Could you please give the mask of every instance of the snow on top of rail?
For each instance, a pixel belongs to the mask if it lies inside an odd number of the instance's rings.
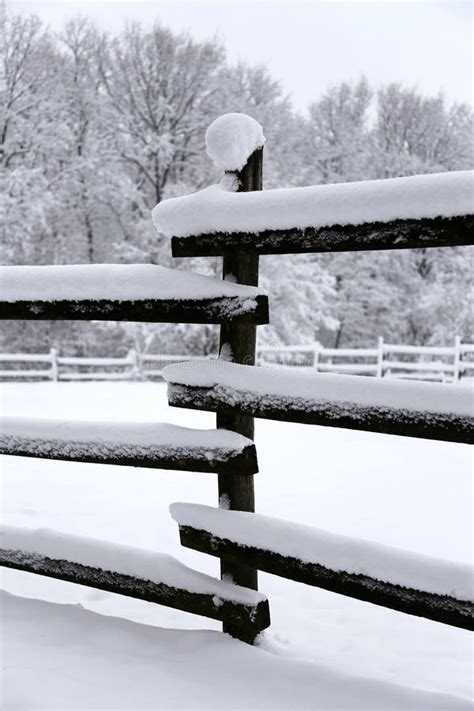
[[[194,504],[175,503],[170,506],[171,515],[178,524],[209,532],[213,535],[246,546],[251,546],[326,567],[332,570],[369,576],[378,580],[441,595],[449,595],[457,599],[471,601],[474,595],[473,582],[474,570],[471,566],[435,558],[372,542],[254,513],[231,511]]]
[[[256,120],[244,113],[225,113],[211,123],[206,133],[206,142],[207,152],[217,168],[227,171],[237,171],[242,169],[253,152],[264,145],[265,139],[262,128]]]
[[[187,567],[172,556],[144,549],[76,535],[68,534],[44,528],[36,529],[1,525],[0,530],[0,549],[30,553],[54,559],[63,560],[107,571],[114,572],[197,593],[213,595],[244,604],[257,604],[266,598],[260,593],[242,588],[228,582],[221,581]]]
[[[241,398],[247,394],[264,402],[270,401],[274,404],[279,399],[293,399],[302,403],[307,402],[310,409],[314,402],[328,402],[369,407],[378,407],[472,416],[474,409],[474,400],[472,387],[373,378],[369,377],[295,371],[291,369],[241,365],[221,360],[207,360],[175,364],[165,367],[162,372],[165,380],[169,383],[200,387],[218,387],[220,394],[232,401],[237,392]]]
[[[163,201],[153,209],[153,219],[156,229],[167,236],[183,237],[216,232],[230,233],[235,232],[257,233],[267,230],[303,229],[309,227],[386,222],[398,219],[414,219],[461,216],[473,213],[474,187],[474,170],[453,172],[388,179],[239,193],[226,180],[196,193]]]
[[[35,448],[35,442],[66,443],[73,449],[75,444],[88,444],[88,451],[93,452],[95,447],[100,448],[105,445],[113,445],[117,454],[128,448],[160,449],[176,454],[184,450],[208,453],[209,458],[214,458],[217,449],[224,452],[240,452],[246,447],[252,445],[252,441],[237,433],[222,429],[216,430],[202,430],[161,423],[139,422],[103,422],[13,417],[0,417],[0,447],[7,442],[28,440],[30,450]]]
[[[254,287],[245,286],[185,271],[147,264],[128,265],[114,264],[94,264],[88,265],[18,266],[0,266],[0,299],[5,302],[29,301],[90,300],[107,300],[120,302],[142,300],[188,300],[232,297],[253,298],[262,292]]]

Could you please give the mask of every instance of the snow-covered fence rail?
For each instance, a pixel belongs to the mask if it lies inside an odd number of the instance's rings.
[[[142,378],[162,378],[163,371],[165,367],[173,363],[180,362],[184,362],[194,360],[201,360],[204,358],[216,358],[216,356],[199,356],[171,354],[147,354],[145,353],[138,356],[138,372]]]
[[[268,323],[268,299],[260,290],[214,279],[193,273],[147,264],[126,265],[112,264],[93,264],[89,265],[18,266],[0,267],[1,319],[134,321],[156,323],[222,323],[237,320],[250,323]]]
[[[0,565],[7,567],[63,580],[163,605],[220,620],[231,618],[245,629],[260,630],[269,625],[268,603],[264,595],[200,573],[184,565],[171,556],[128,546],[42,529],[25,529],[9,526],[0,526]]]
[[[155,222],[161,231],[171,237],[173,257],[222,255],[226,250],[237,249],[256,254],[284,254],[439,247],[472,244],[474,221],[472,203],[474,171],[459,171],[439,174],[285,189],[243,194],[216,186],[191,195],[166,201],[155,208]]]
[[[424,380],[434,380],[444,382],[456,382],[466,376],[470,376],[474,368],[474,361],[471,356],[474,351],[474,344],[461,343],[460,337],[456,337],[453,346],[416,346],[385,343],[383,338],[379,338],[377,348],[325,348],[316,343],[312,345],[266,346],[259,347],[257,351],[258,363],[264,365],[279,364],[289,366],[310,367],[319,372],[345,373],[372,376]]]
[[[179,364],[165,368],[164,376],[168,383],[168,398],[171,405],[193,409],[216,411],[223,413],[238,413],[260,418],[369,431],[406,436],[474,444],[473,416],[474,404],[471,389],[442,384],[397,381],[336,374],[315,374],[297,369],[254,368],[220,360]]]
[[[474,597],[472,570],[470,566],[440,560],[407,552],[394,548],[256,514],[222,510],[194,504],[172,504],[171,514],[179,525],[182,545],[216,556],[236,558],[263,571],[403,612],[466,629],[473,629]]]
[[[245,438],[235,433],[224,431],[194,430],[173,425],[147,422],[138,423],[126,422],[93,423],[74,420],[66,421],[0,417],[0,451],[5,454],[70,461],[120,465],[172,470],[187,470],[210,473],[220,471],[231,473],[237,471],[242,474],[252,474],[258,471],[255,447]]]

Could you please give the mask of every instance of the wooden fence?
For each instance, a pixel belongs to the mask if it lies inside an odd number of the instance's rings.
[[[0,354],[0,363],[5,364],[0,371],[0,381],[25,380],[77,381],[122,380],[126,381],[135,380],[162,379],[162,374],[165,367],[173,363],[202,359],[206,356],[200,356],[168,354],[139,354],[133,348],[123,357],[68,357],[59,355],[57,350],[53,348],[49,352],[36,354],[6,353]]]
[[[50,380],[54,381],[103,380],[129,380],[139,376],[137,356],[134,351],[129,351],[126,357],[108,357],[104,358],[86,357],[72,357],[60,356],[57,350],[53,348],[48,353],[34,354],[4,353],[0,355],[0,362],[2,366],[0,373],[0,380]]]
[[[420,561],[417,557],[362,542],[335,539],[314,529],[304,533],[296,526],[255,514],[254,481],[257,465],[254,432],[254,417],[465,443],[473,443],[472,399],[467,389],[447,387],[439,383],[395,383],[386,378],[334,376],[340,352],[313,350],[311,369],[256,367],[256,325],[268,322],[267,299],[257,289],[260,254],[448,246],[473,243],[474,215],[469,213],[448,217],[425,215],[408,219],[402,215],[380,222],[248,232],[209,233],[171,239],[173,257],[222,255],[224,282],[204,278],[154,267],[147,288],[142,267],[122,266],[120,280],[106,270],[107,284],[120,284],[121,294],[107,292],[100,269],[92,267],[56,267],[51,271],[31,273],[31,268],[4,267],[2,318],[109,319],[220,324],[220,358],[173,364],[164,369],[170,405],[217,412],[217,430],[206,432],[155,424],[120,423],[100,429],[92,423],[63,423],[57,428],[50,422],[4,418],[0,450],[6,454],[217,473],[219,508],[189,507],[174,509],[182,544],[220,558],[222,580],[209,582],[188,569],[189,586],[183,583],[183,570],[174,583],[170,560],[153,559],[148,578],[138,552],[125,548],[112,558],[125,566],[114,569],[105,544],[42,532],[5,531],[0,546],[0,564],[155,602],[222,620],[225,631],[250,643],[270,622],[267,599],[257,592],[257,569],[400,611],[466,629],[473,629],[473,598],[466,567],[441,561]],[[380,343],[377,349],[350,350],[346,358],[373,358],[371,373],[381,376],[391,371],[420,372],[420,368],[407,368],[404,359],[420,350]],[[261,191],[263,148],[258,148],[234,175],[239,192]],[[430,356],[454,358],[452,363],[439,369],[457,380],[462,372],[461,354],[472,353],[472,344],[465,350],[457,340],[454,350],[432,349]],[[79,359],[57,359],[58,367],[77,367]],[[362,183],[357,199],[364,200],[366,189]],[[351,362],[350,373],[360,372],[361,366]],[[330,377],[313,372],[317,370],[333,371]],[[356,565],[358,555],[369,564]],[[237,194],[234,209],[242,209]],[[259,354],[265,360],[275,350]],[[126,367],[137,367],[130,357]],[[349,545],[356,555],[346,556]],[[421,566],[428,576],[418,574]]]
[[[313,369],[318,372],[330,372],[335,373],[447,382],[457,382],[464,377],[471,377],[474,373],[474,344],[461,342],[460,337],[456,337],[453,346],[416,346],[387,343],[380,337],[376,348],[325,348],[318,345],[261,346],[257,350],[257,360],[260,365],[281,365]]]
[[[462,342],[457,336],[453,346],[415,346],[386,343],[379,337],[377,348],[324,348],[317,343],[313,344],[276,346],[257,346],[256,356],[258,365],[310,368],[317,372],[324,372],[446,382],[454,383],[474,376],[474,344]],[[38,380],[67,381],[90,380],[133,380],[162,379],[164,368],[173,363],[218,357],[180,354],[160,354],[138,353],[132,348],[125,357],[66,357],[59,355],[56,349],[52,349],[46,354],[0,354],[0,362],[6,365],[0,371],[0,381],[19,380]]]

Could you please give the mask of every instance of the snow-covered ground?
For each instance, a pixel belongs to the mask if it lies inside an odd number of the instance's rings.
[[[272,626],[264,634],[257,650],[215,632],[218,623],[174,610],[15,571],[2,570],[2,592],[3,709],[203,708],[436,709],[470,708],[472,651],[469,633],[260,573],[260,588],[270,599]],[[255,476],[258,512],[458,562],[472,561],[472,508],[471,463],[468,446],[284,423],[257,421],[255,430],[261,472]],[[216,505],[215,475],[4,457],[1,468],[1,519],[6,525],[44,527],[167,552],[203,572],[217,574],[217,560],[180,547],[177,528],[167,509],[174,500]],[[167,408],[164,385],[155,383],[25,383],[1,385],[1,415],[15,416],[140,421],[163,421],[193,427],[214,427],[214,415]],[[391,684],[415,687],[429,694],[401,690]]]

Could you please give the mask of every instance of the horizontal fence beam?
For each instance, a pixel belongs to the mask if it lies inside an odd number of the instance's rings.
[[[385,360],[383,363],[384,369],[395,369],[422,372],[446,372],[453,373],[455,368],[453,364],[434,362],[430,363],[424,362],[409,362]]]
[[[471,602],[459,600],[453,597],[429,593],[378,580],[369,576],[332,570],[324,566],[312,563],[307,563],[296,558],[246,545],[242,545],[208,532],[190,527],[179,525],[181,544],[195,550],[225,559],[232,559],[265,572],[391,609],[468,630],[474,630],[474,606]]]
[[[323,363],[319,362],[317,365],[317,371],[323,372],[348,373],[353,373],[376,374],[378,365],[375,363],[370,364],[358,363]]]
[[[160,423],[144,423],[122,422],[106,423],[69,420],[51,420],[38,418],[0,417],[0,454],[71,461],[141,467],[170,470],[191,471],[212,473],[223,472],[227,474],[255,474],[258,470],[256,448],[252,441],[230,432],[216,432],[212,430],[198,430]]]
[[[78,381],[111,380],[109,381],[118,380],[132,380],[136,378],[136,371],[132,369],[130,370],[117,373],[113,372],[59,372],[57,379],[61,381]]]
[[[301,401],[301,398],[276,398],[261,399],[257,396],[253,397],[249,391],[233,391],[229,397],[220,386],[204,387],[170,383],[168,387],[168,400],[170,405],[183,408],[227,413],[231,412],[248,415],[259,418],[349,429],[435,440],[472,444],[474,440],[473,420],[469,416],[401,409],[379,406],[364,406],[355,402],[317,401]]]
[[[120,447],[103,447],[101,452],[87,451],[87,443],[81,443],[80,447],[75,443],[45,443],[43,448],[35,449],[27,442],[11,444],[3,441],[0,436],[0,454],[33,458],[124,466],[172,471],[196,472],[217,474],[217,471],[227,474],[251,475],[257,473],[258,468],[255,448],[249,446],[242,452],[226,458],[217,454],[213,458],[183,453],[179,456],[164,455],[157,449],[150,448],[147,452],[140,452],[140,448],[131,447],[128,455],[123,454]]]
[[[268,323],[268,301],[265,295],[256,295],[253,300],[234,297],[224,297],[209,299],[179,299],[127,301],[94,300],[32,301],[0,302],[1,319],[24,320],[88,320],[163,323],[177,323],[216,324],[235,319],[245,323],[260,324]]]
[[[424,346],[402,345],[383,343],[383,350],[384,354],[389,353],[393,353],[407,355],[418,355],[441,356],[453,357],[455,352],[455,347]]]
[[[129,365],[134,363],[133,359],[128,355],[125,357],[101,357],[97,358],[93,357],[67,357],[59,356],[57,359],[58,365],[63,366],[99,367]]]
[[[52,375],[52,370],[50,369],[47,370],[39,369],[22,370],[18,369],[11,369],[7,370],[0,370],[0,378],[40,378],[51,379]]]
[[[270,620],[268,601],[264,600],[256,605],[240,603],[212,594],[199,593],[146,580],[61,559],[52,559],[40,554],[15,550],[0,549],[0,566],[36,574],[134,598],[222,621],[230,620],[248,633],[249,638],[254,639],[255,633],[269,626]]]
[[[424,248],[448,247],[474,244],[474,214],[451,218],[439,217],[432,219],[400,219],[387,222],[375,222],[356,225],[336,225],[318,228],[310,227],[303,229],[269,230],[253,233],[236,232],[227,234],[221,232],[184,237],[171,237],[172,253],[174,257],[217,256],[222,255],[226,249],[238,249],[261,254],[283,254]]]
[[[185,360],[201,360],[207,358],[216,358],[216,355],[197,355],[180,355],[172,354],[174,355],[164,354],[139,354],[139,360],[141,363],[150,362],[181,362]]]
[[[11,363],[20,362],[28,362],[51,363],[54,359],[54,354],[50,352],[48,353],[40,354],[0,353],[0,362],[13,362]]]
[[[321,357],[352,358],[362,358],[360,357],[369,358],[377,358],[379,351],[375,348],[343,348],[339,349],[333,348],[326,348],[322,347],[318,351]]]

